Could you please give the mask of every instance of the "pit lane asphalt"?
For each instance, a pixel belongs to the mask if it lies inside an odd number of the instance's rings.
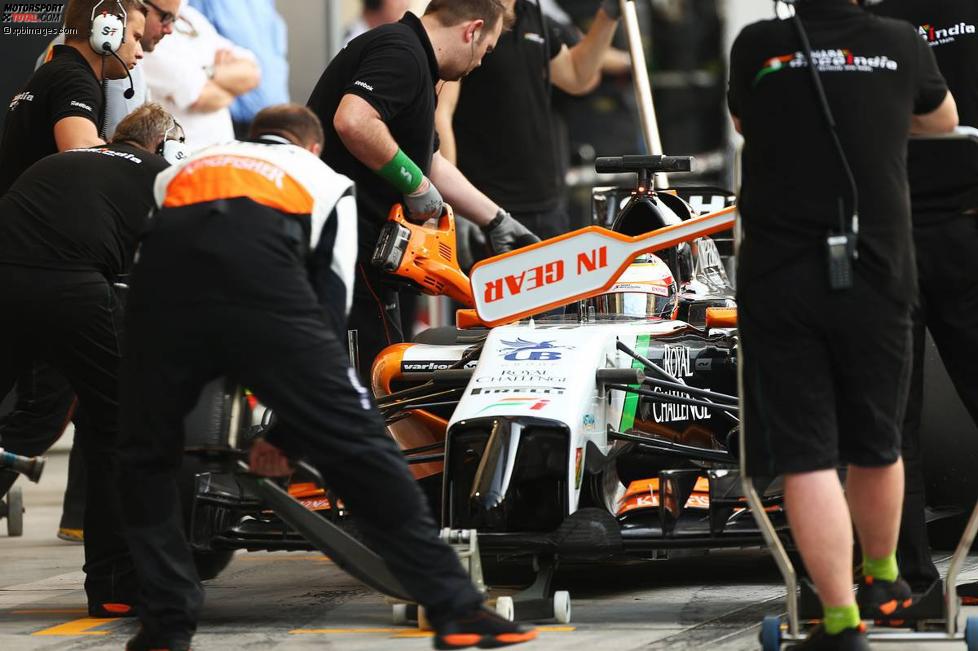
[[[758,649],[757,634],[762,616],[783,613],[783,591],[776,568],[763,552],[751,551],[670,560],[627,567],[573,569],[556,578],[556,588],[571,591],[574,617],[568,626],[545,623],[539,641],[520,647],[535,650],[554,649],[678,650],[707,648],[718,651]],[[392,626],[389,606],[319,555],[306,553],[239,553],[229,568],[207,586],[207,602],[194,647],[196,651],[256,649],[331,649],[355,651],[413,651],[432,648],[429,636],[413,628]],[[0,650],[121,649],[136,625],[130,620],[94,620],[86,617],[82,580],[83,548],[55,539],[68,458],[62,452],[52,456],[40,485],[18,482],[25,487],[25,536],[6,538],[6,521],[0,521]],[[877,649],[964,649],[964,643],[873,646]],[[962,578],[978,579],[978,556],[970,557]],[[965,613],[978,615],[978,609],[968,608]]]

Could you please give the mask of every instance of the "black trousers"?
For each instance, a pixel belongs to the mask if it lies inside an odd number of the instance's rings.
[[[48,363],[64,375],[87,414],[89,426],[79,429],[77,441],[89,469],[87,491],[92,504],[98,507],[85,509],[85,584],[90,606],[111,602],[133,603],[136,594],[135,575],[123,536],[117,491],[113,480],[118,417],[117,378],[121,347],[121,310],[110,285],[100,274],[93,272],[63,272],[0,264],[0,312],[6,316],[0,320],[0,394],[6,394],[18,379],[38,360]]]
[[[386,433],[382,419],[349,364],[347,352],[320,307],[299,260],[283,238],[280,247],[272,235],[283,216],[252,204],[232,206],[228,215],[204,205],[160,212],[142,245],[140,261],[133,273],[126,326],[127,345],[122,374],[122,438],[120,449],[127,535],[143,589],[141,621],[151,634],[169,640],[187,638],[194,632],[203,595],[185,537],[174,474],[181,462],[183,446],[182,422],[207,381],[224,373],[248,387],[277,414],[280,423],[268,438],[291,455],[304,457],[318,469],[350,509],[362,533],[406,587],[427,609],[434,624],[475,607],[482,601],[451,548],[439,541],[437,525],[396,444]],[[231,229],[253,245],[245,254],[228,245],[226,233]],[[209,295],[216,283],[222,286],[225,302],[194,302],[194,296]],[[257,273],[262,283],[252,291],[246,276]],[[280,296],[273,310],[265,301]],[[237,275],[243,280],[235,286],[227,283]]]
[[[921,296],[914,317],[914,364],[910,394],[903,436],[906,473],[906,489],[898,552],[901,572],[914,588],[924,588],[939,577],[930,555],[924,511],[926,502],[923,461],[928,441],[921,440],[920,429],[922,411],[925,329],[929,329],[950,377],[962,401],[974,420],[978,423],[978,372],[974,369],[978,356],[978,215],[960,215],[941,221],[915,223],[914,231]]]
[[[402,324],[401,299],[396,288],[391,285],[382,272],[373,267],[367,262],[358,261],[357,265],[353,299],[348,321],[348,330],[357,330],[359,363],[357,370],[363,384],[369,387],[372,364],[381,351],[388,346],[405,341],[404,328]]]
[[[24,456],[33,456],[45,454],[62,435],[69,421],[73,419],[76,401],[75,392],[63,374],[47,362],[37,360],[27,368],[16,381],[16,400],[13,409],[0,420],[0,444],[9,451]],[[72,450],[69,460],[69,471],[60,528],[83,529],[86,475],[83,455],[79,448]],[[16,473],[0,470],[0,496],[5,495],[18,477]],[[84,417],[74,418],[76,428],[84,428],[87,424]]]

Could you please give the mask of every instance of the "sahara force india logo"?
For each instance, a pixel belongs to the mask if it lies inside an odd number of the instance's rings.
[[[943,45],[951,44],[956,42],[957,38],[968,35],[975,35],[978,31],[975,25],[973,25],[962,22],[948,28],[939,28],[929,24],[922,25],[918,28],[918,32],[921,37],[933,47]]]
[[[812,51],[812,57],[817,67],[820,72],[873,72],[881,70],[896,71],[900,68],[898,62],[882,55],[874,56],[865,56],[859,55],[848,49],[825,49]],[[801,51],[796,53],[774,57],[767,60],[762,68],[755,77],[754,86],[758,85],[761,80],[772,74],[786,70],[806,68],[808,64],[807,57]]]

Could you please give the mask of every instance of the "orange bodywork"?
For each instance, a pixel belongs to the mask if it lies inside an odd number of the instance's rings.
[[[332,508],[330,501],[326,496],[326,491],[312,482],[301,482],[291,484],[288,488],[289,495],[294,498],[309,510],[314,511],[326,511]],[[338,505],[342,510],[343,506],[342,501],[338,501]]]
[[[659,507],[660,501],[659,478],[652,478],[631,482],[620,502],[617,514],[620,517],[628,513],[639,510]],[[704,477],[698,478],[693,491],[686,503],[685,508],[708,509],[710,501],[709,494],[709,481]]]
[[[448,421],[426,410],[408,410],[409,416],[390,423],[387,428],[392,437],[402,449],[411,449],[445,442]],[[393,393],[392,386],[395,381],[406,379],[401,371],[404,354],[413,344],[395,344],[384,349],[376,359],[372,368],[371,384],[374,395],[378,397],[387,396]],[[410,468],[415,478],[422,479],[443,472],[444,462],[411,464]]]
[[[706,326],[709,328],[737,328],[737,317],[738,313],[736,307],[729,308],[709,307],[706,311]]]

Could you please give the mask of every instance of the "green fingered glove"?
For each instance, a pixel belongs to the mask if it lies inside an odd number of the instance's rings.
[[[506,211],[500,210],[495,218],[487,225],[483,229],[492,253],[497,255],[541,241],[538,237],[517,221]]]

